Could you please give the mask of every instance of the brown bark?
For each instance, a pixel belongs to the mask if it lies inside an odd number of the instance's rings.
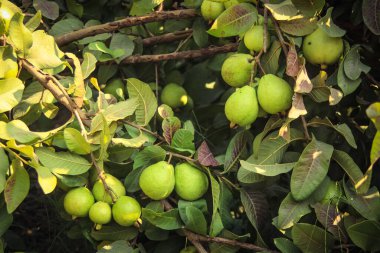
[[[157,44],[166,43],[185,39],[191,35],[193,31],[191,30],[193,29],[189,29],[187,30],[170,33],[165,34],[157,36],[155,36],[143,39],[142,42],[143,46],[151,46]]]

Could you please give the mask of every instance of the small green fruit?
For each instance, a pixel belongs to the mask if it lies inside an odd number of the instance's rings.
[[[186,105],[188,102],[188,96],[186,90],[181,86],[177,84],[173,83],[168,83],[163,89],[161,93],[161,102],[168,105],[173,108],[177,108]]]
[[[198,199],[202,197],[207,191],[209,183],[206,174],[194,167],[187,163],[184,163],[176,165],[175,170],[175,190],[178,195],[184,200],[193,201]]]
[[[186,246],[188,247],[184,248],[179,252],[182,253],[196,253],[199,251],[193,246]]]
[[[258,115],[259,109],[258,101],[257,100],[256,93],[255,89],[249,86],[245,86],[241,88],[238,88],[227,100],[225,106],[225,113],[228,120],[232,123],[237,124],[241,126],[247,126],[253,123],[256,119]]]
[[[272,74],[267,74],[262,77],[259,82],[258,89],[258,100],[261,107],[267,112],[273,114],[287,110],[291,107],[292,101],[293,91],[288,83],[284,80]]]
[[[67,213],[75,217],[86,217],[88,214],[91,207],[94,203],[94,198],[90,190],[85,187],[80,187],[71,190],[65,195],[64,200],[64,208]]]
[[[262,25],[257,25],[255,26],[254,26],[249,30],[245,33],[244,38],[244,43],[247,48],[256,52],[258,52],[262,50],[264,46],[264,29]]]
[[[224,81],[228,84],[233,87],[241,87],[249,83],[251,79],[251,73],[254,75],[256,74],[251,72],[255,70],[254,69],[254,60],[252,56],[248,54],[242,54],[238,53],[232,55],[225,60],[222,66],[221,70],[221,74]]]
[[[120,197],[125,195],[126,191],[124,186],[122,182],[115,177],[110,174],[105,173],[107,174],[104,174],[106,184],[110,189],[113,195],[114,199],[118,199]],[[104,186],[102,181],[99,179],[94,185],[92,191],[92,192],[94,196],[97,201],[103,201],[107,203],[112,204],[112,199],[109,193],[107,193]]]
[[[94,204],[91,207],[89,211],[89,216],[90,220],[96,224],[106,224],[110,222],[112,218],[112,213],[111,208],[109,204],[101,201],[99,201]]]
[[[238,4],[241,3],[237,0],[230,0],[223,2],[225,9],[229,9],[228,8]]]
[[[112,209],[112,214],[115,221],[117,223],[122,226],[132,226],[139,218],[141,214],[141,207],[137,200],[131,197],[127,196],[121,196],[116,202],[113,206]]]
[[[307,61],[313,64],[328,65],[333,64],[338,61],[343,52],[343,42],[342,38],[335,38],[329,37],[327,33],[325,33],[322,29],[318,28],[312,33],[305,37],[303,44],[303,52],[305,57]]]
[[[106,93],[113,95],[115,98],[124,97],[125,91],[125,86],[122,80],[123,79],[118,78],[117,79],[113,79],[104,87],[103,92]]]
[[[170,164],[165,161],[162,161],[145,168],[141,175],[139,180],[139,184],[141,188],[145,195],[154,200],[159,200],[167,198],[170,195],[174,188],[175,184],[174,167]]]
[[[210,21],[214,20],[223,12],[225,8],[223,2],[216,2],[208,0],[204,0],[201,5],[201,13],[204,19],[208,21]]]

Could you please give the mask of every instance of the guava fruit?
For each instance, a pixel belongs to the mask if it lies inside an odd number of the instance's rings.
[[[161,93],[161,102],[168,105],[172,108],[177,108],[186,105],[188,102],[188,96],[186,90],[181,86],[177,84],[173,83],[168,83],[163,89]]]
[[[196,253],[199,251],[193,246],[186,246],[188,247],[184,248],[179,252],[182,253]]]
[[[117,79],[113,79],[104,87],[103,92],[109,94],[113,95],[115,98],[124,97],[125,91],[125,85],[121,78],[115,78]]]
[[[4,1],[0,1],[1,2],[0,9],[0,34],[7,33],[9,28],[10,21],[15,13],[22,13],[21,9],[9,1],[5,0]]]
[[[262,50],[264,46],[264,29],[262,25],[257,25],[255,26],[254,26],[245,33],[244,38],[244,43],[245,45],[248,49],[253,51],[258,52]]]
[[[313,64],[328,65],[334,64],[339,59],[343,52],[343,40],[339,37],[335,38],[329,37],[327,33],[325,33],[321,28],[317,28],[314,32],[306,36],[303,42],[303,54],[307,61]]]
[[[258,115],[259,109],[258,101],[257,100],[256,93],[255,89],[249,86],[245,86],[237,89],[227,100],[225,106],[225,114],[227,118],[231,123],[240,125],[241,126],[247,126],[253,123],[256,119]]]
[[[228,8],[238,4],[241,3],[237,0],[228,0],[224,2],[223,2],[225,9],[229,9]]]
[[[121,196],[112,207],[112,216],[116,223],[122,226],[132,226],[139,218],[141,214],[141,207],[137,200],[131,197],[127,196]]]
[[[159,200],[167,198],[170,195],[174,188],[175,184],[174,166],[165,161],[161,161],[145,168],[141,175],[139,180],[139,184],[141,188],[145,195],[154,200]]]
[[[211,21],[216,19],[225,9],[223,2],[216,2],[208,0],[204,0],[201,5],[201,13],[204,19],[208,21]]]
[[[192,201],[196,200],[202,197],[207,191],[209,183],[206,174],[194,167],[188,163],[184,163],[175,165],[175,190],[179,197],[185,200]]]
[[[251,79],[251,73],[253,76],[256,74],[251,72],[254,71],[254,64],[255,64],[253,56],[246,54],[236,53],[227,58],[224,62],[221,69],[221,74],[224,81],[228,84],[233,87],[241,87],[249,83]]]
[[[90,190],[85,187],[79,187],[69,191],[65,196],[64,199],[64,208],[66,212],[74,217],[86,217],[88,214],[91,207],[94,203],[94,198]]]
[[[99,201],[94,204],[91,207],[89,211],[89,216],[90,220],[96,224],[106,224],[110,222],[112,218],[112,213],[110,205],[108,203],[100,201]]]
[[[284,80],[272,74],[267,74],[262,77],[259,82],[257,93],[258,97],[258,101],[263,110],[271,114],[275,114],[276,113],[281,112],[290,108],[292,104],[293,91],[289,84]]]
[[[124,186],[122,182],[118,179],[110,174],[105,173],[104,175],[105,181],[111,192],[112,193],[115,200],[122,196],[126,195],[126,191]],[[111,195],[106,191],[102,181],[99,179],[94,185],[92,191],[92,192],[94,196],[97,201],[103,201],[110,204],[113,202],[112,199]]]

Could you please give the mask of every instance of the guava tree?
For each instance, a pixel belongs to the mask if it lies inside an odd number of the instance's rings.
[[[88,0],[30,0],[16,1],[0,0],[0,252],[257,252],[375,252],[380,250],[380,196],[379,192],[380,114],[380,0],[325,1],[321,0],[183,0],[92,1]]]

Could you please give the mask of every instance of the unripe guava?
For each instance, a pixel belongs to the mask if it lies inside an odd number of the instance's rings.
[[[292,101],[293,91],[289,84],[284,80],[272,74],[267,74],[260,79],[257,92],[258,92],[258,101],[261,107],[267,112],[273,114],[289,109],[292,105]]]
[[[186,90],[181,86],[177,84],[173,83],[168,83],[163,89],[161,93],[161,102],[168,105],[173,108],[177,108],[186,105],[188,102],[188,96]]]
[[[211,21],[216,19],[225,9],[223,2],[216,2],[208,0],[204,0],[201,5],[201,13],[204,19],[208,21]]]
[[[225,9],[229,9],[228,8],[238,4],[241,3],[237,0],[228,0],[224,2],[223,2]]]
[[[167,198],[172,192],[174,188],[175,184],[174,167],[170,164],[165,161],[161,161],[145,168],[141,175],[139,180],[139,184],[141,188],[145,195],[154,200],[159,200]]]
[[[312,33],[305,37],[303,44],[303,53],[307,61],[313,64],[328,65],[333,64],[338,61],[343,52],[343,41],[341,37],[335,38],[329,37],[327,33],[325,33],[322,29],[318,28]]]
[[[222,66],[221,70],[221,74],[224,81],[228,84],[233,87],[241,87],[249,83],[251,79],[251,74],[254,70],[254,66],[255,62],[252,56],[248,54],[242,54],[238,53],[232,55],[225,60]],[[255,74],[253,72],[253,77]]]
[[[86,217],[88,214],[91,207],[94,203],[94,198],[90,190],[85,187],[79,187],[69,191],[65,196],[64,199],[64,208],[66,212],[74,217]]]
[[[255,89],[249,86],[245,86],[237,89],[227,100],[225,106],[225,113],[228,120],[232,123],[237,124],[241,126],[247,126],[253,123],[256,119],[258,115],[259,107],[256,95]]]
[[[115,221],[117,223],[122,226],[131,226],[140,218],[141,212],[141,207],[137,200],[131,197],[127,196],[121,196],[116,202],[113,206],[112,209],[112,214]]]
[[[110,189],[111,193],[115,200],[116,200],[120,197],[125,195],[126,191],[124,186],[122,182],[118,179],[110,174],[105,173],[107,174],[104,174],[105,181],[107,185]],[[99,179],[94,185],[92,191],[92,192],[94,196],[97,201],[103,201],[110,204],[113,202],[110,194],[106,191],[102,181]]]
[[[96,224],[106,224],[110,222],[112,218],[112,213],[111,208],[109,204],[101,201],[99,201],[94,204],[91,207],[89,211],[89,216],[90,220]]]
[[[124,97],[125,91],[125,86],[122,80],[123,79],[118,78],[117,79],[113,79],[104,87],[103,92],[109,94],[113,95],[115,98]]]
[[[193,201],[198,199],[202,197],[207,191],[209,183],[206,174],[191,165],[187,163],[183,163],[175,166],[175,190],[178,195],[184,200]]]
[[[247,48],[256,52],[258,52],[262,50],[264,46],[264,29],[262,25],[257,25],[255,26],[254,26],[249,30],[245,33],[244,38],[244,43]]]

